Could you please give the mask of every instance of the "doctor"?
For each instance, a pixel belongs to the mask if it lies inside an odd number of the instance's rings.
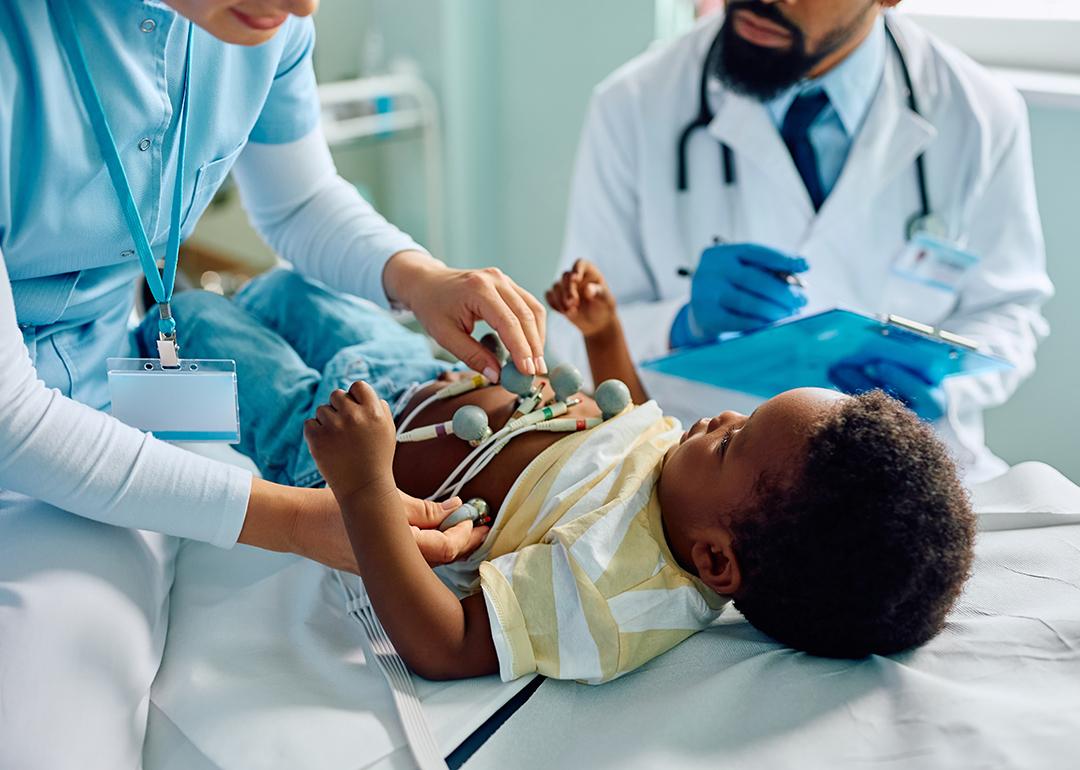
[[[470,365],[497,378],[497,359],[467,334],[481,317],[498,330],[520,369],[543,371],[544,311],[538,302],[497,271],[451,270],[383,219],[336,173],[319,126],[319,105],[312,65],[314,0],[6,0],[0,4],[0,768],[132,768],[140,766],[151,687],[164,647],[176,535],[230,548],[237,541],[271,550],[293,552],[342,569],[355,566],[340,515],[329,491],[281,487],[153,439],[107,415],[106,357],[122,355],[140,262],[156,280],[155,294],[168,294],[170,280],[155,276],[155,259],[175,268],[177,242],[191,231],[228,172],[233,169],[247,210],[266,240],[299,270],[341,290],[411,308],[433,336]],[[405,503],[424,554],[437,558],[477,545],[467,526],[449,538],[435,529],[440,513],[410,498]],[[174,328],[164,313],[160,326],[167,347]]]
[[[1007,373],[935,383],[888,362],[849,362],[834,371],[835,384],[850,392],[884,386],[937,426],[975,482],[1005,467],[984,445],[982,411],[1004,402],[1034,367],[1036,345],[1048,330],[1039,308],[1053,291],[1044,267],[1044,248],[1035,197],[1025,105],[1013,89],[951,47],[933,39],[907,19],[884,11],[900,0],[731,0],[724,13],[705,18],[688,35],[628,62],[596,89],[583,133],[572,187],[562,269],[581,256],[599,264],[617,297],[635,356],[643,359],[792,316],[839,306],[867,313],[895,313],[975,339],[1016,366]],[[583,361],[584,348],[562,319],[553,319],[551,335],[557,351]],[[706,413],[698,393],[669,393],[669,409]]]

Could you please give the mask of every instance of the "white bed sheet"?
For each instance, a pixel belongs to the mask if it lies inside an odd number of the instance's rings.
[[[143,762],[149,770],[210,770],[216,768],[315,768],[322,770],[413,767],[390,693],[358,623],[345,615],[345,595],[329,570],[300,558],[240,546],[228,552],[200,543],[186,543],[180,551],[171,599],[169,634],[163,663],[152,689],[152,712]],[[525,679],[505,685],[494,676],[458,682],[440,683],[414,679],[436,740],[447,755],[529,681]]]
[[[465,764],[466,769],[572,767],[607,768],[768,768],[772,770],[819,768],[1011,768],[1059,770],[1080,767],[1080,523],[1046,527],[1050,515],[1059,522],[1080,521],[1080,491],[1045,466],[1020,468],[1021,485],[976,490],[975,498],[993,517],[992,526],[1029,526],[1022,514],[1038,516],[1042,527],[979,532],[976,569],[942,635],[918,650],[895,657],[846,662],[816,658],[783,648],[748,625],[733,611],[717,627],[698,635],[634,673],[600,688],[550,680]]]
[[[980,533],[976,571],[944,635],[920,650],[895,658],[854,662],[817,659],[787,650],[758,633],[731,611],[716,628],[695,637],[632,675],[600,687],[548,681],[470,760],[466,768],[635,767],[995,767],[1051,768],[1077,766],[1080,755],[1080,524],[1048,527]],[[301,559],[240,547],[231,552],[189,542],[178,557],[165,660],[154,686],[145,760],[148,770],[211,770],[215,768],[393,768],[413,766],[388,690],[373,662],[359,625],[345,616],[343,594],[327,570]],[[415,682],[438,742],[448,753],[526,683],[503,685],[493,677],[454,683]],[[975,493],[975,501],[998,516],[996,527],[1024,526],[1022,515],[1053,513],[1060,522],[1080,521],[1080,490],[1047,468],[1020,465],[1009,483]]]

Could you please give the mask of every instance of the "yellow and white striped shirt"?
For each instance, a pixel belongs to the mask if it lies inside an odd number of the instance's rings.
[[[535,671],[551,677],[601,683],[625,674],[713,623],[728,602],[678,566],[665,541],[656,490],[664,455],[682,434],[677,420],[664,417],[654,401],[627,411],[596,428],[555,443],[533,461],[511,489],[481,553],[480,576],[503,680],[507,681]]]

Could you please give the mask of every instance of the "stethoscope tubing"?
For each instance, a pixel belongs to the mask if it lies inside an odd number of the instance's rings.
[[[713,63],[719,53],[722,37],[718,32],[706,54],[699,86],[699,102],[698,115],[682,130],[677,143],[677,175],[676,184],[678,192],[686,192],[689,188],[688,149],[689,143],[695,132],[708,127],[715,117],[709,105],[708,96],[708,86]],[[925,154],[921,153],[915,158],[915,163],[921,210],[909,222],[909,237],[914,234],[910,231],[918,224],[932,221],[927,180]],[[908,105],[912,112],[921,117],[910,72],[903,49],[886,18],[885,28],[889,41],[896,52],[907,94]],[[734,186],[737,181],[734,154],[727,142],[720,142],[721,154],[721,171],[726,187]]]

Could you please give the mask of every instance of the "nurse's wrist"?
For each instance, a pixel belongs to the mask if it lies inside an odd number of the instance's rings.
[[[254,477],[243,526],[236,542],[276,552],[295,552],[293,537],[296,529],[297,517],[303,501],[298,496],[294,498],[294,490]]]
[[[413,250],[405,250],[397,253],[390,257],[383,269],[382,279],[384,292],[390,303],[400,305],[410,309],[414,308],[411,298],[412,291],[422,284],[425,277],[449,269],[442,261],[425,252]]]

